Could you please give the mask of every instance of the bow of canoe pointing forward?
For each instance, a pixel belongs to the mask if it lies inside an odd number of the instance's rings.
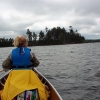
[[[44,84],[48,87],[50,92],[50,96],[48,100],[63,100],[60,95],[51,83],[37,70],[35,68],[34,70],[43,84]],[[5,85],[5,83],[10,72],[11,71],[8,72],[3,76],[0,78],[0,91],[3,90],[3,89]],[[1,73],[3,70],[0,71]]]

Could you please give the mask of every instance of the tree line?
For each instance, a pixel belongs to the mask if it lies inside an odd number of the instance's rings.
[[[13,38],[8,39],[4,38],[0,38],[0,47],[9,47],[14,46],[12,44],[14,40],[13,39]]]
[[[45,29],[46,33],[45,33],[42,31],[40,31],[38,37],[37,35],[35,32],[31,32],[28,28],[26,33],[27,34],[29,43],[30,46],[35,45],[59,45],[63,44],[78,43],[84,43],[85,42],[85,38],[79,33],[78,32],[77,30],[74,31],[72,26],[69,26],[69,31],[67,32],[64,27],[62,28],[59,27],[55,28],[55,27],[51,29],[49,29],[46,27]]]
[[[45,31],[46,31],[45,33],[41,30],[38,35],[34,32],[31,32],[28,28],[26,34],[24,35],[27,35],[28,39],[29,46],[33,46],[46,45],[59,45],[64,44],[79,43],[83,43],[85,42],[85,38],[79,33],[78,32],[77,30],[74,31],[72,26],[69,26],[69,31],[68,31],[63,27],[64,28],[57,27],[51,28],[53,29],[48,29],[46,26]],[[0,47],[6,47],[13,46],[12,44],[14,40],[13,38],[8,39],[2,38],[0,38]]]

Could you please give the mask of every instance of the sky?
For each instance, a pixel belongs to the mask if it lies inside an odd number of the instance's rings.
[[[80,34],[86,38],[84,39],[100,39],[100,0],[0,0],[0,38],[15,38],[16,36],[25,35],[26,35],[27,30],[28,28],[31,32],[35,32],[38,35],[41,30],[45,33],[45,28],[51,29],[55,27],[58,27],[65,28],[68,33],[69,29],[69,26],[72,26],[74,31],[75,30],[77,29]]]

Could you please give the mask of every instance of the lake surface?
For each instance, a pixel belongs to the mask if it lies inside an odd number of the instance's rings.
[[[46,46],[38,46],[30,47],[32,52],[34,52],[40,62],[40,65],[36,68],[51,82],[58,91],[64,100],[100,100],[100,43],[87,43],[85,44],[74,44],[64,45]],[[4,48],[0,48],[0,69],[2,69],[2,63],[5,58],[6,58],[14,47],[8,47]],[[6,73],[4,72],[0,72],[0,77]]]

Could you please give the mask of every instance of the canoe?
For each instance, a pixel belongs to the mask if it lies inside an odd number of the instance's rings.
[[[63,100],[58,92],[54,87],[47,79],[48,78],[46,78],[36,69],[34,69],[34,70],[38,76],[42,83],[48,86],[50,92],[50,96],[48,100]],[[4,85],[8,76],[10,71],[8,71],[5,75],[0,78],[0,89],[1,91],[4,87]]]

